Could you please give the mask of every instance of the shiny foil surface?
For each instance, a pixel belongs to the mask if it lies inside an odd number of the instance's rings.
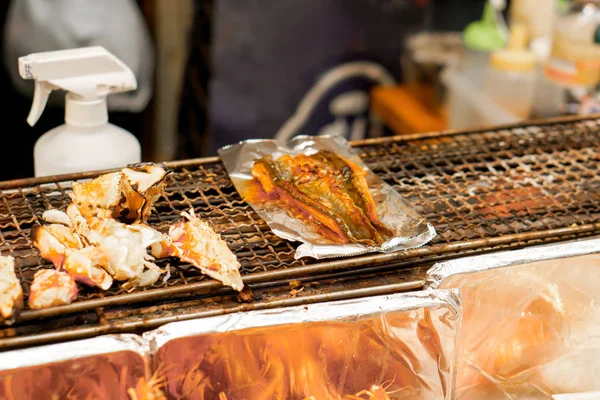
[[[70,399],[114,399],[133,400],[145,391],[148,383],[147,352],[141,338],[135,335],[108,335],[97,338],[31,348],[0,353],[0,399],[15,400]]]
[[[575,394],[600,390],[600,274],[600,240],[592,239],[560,244],[532,247],[524,249],[456,260],[438,264],[429,271],[429,287],[460,290],[462,310],[462,323],[457,351],[457,364],[456,399],[552,399],[554,395],[569,395],[578,398]]]
[[[353,255],[374,252],[389,252],[418,247],[427,243],[436,235],[435,229],[390,186],[384,182],[366,166],[344,138],[329,136],[304,136],[295,138],[283,146],[272,140],[249,140],[220,149],[219,154],[237,190],[267,224],[276,235],[286,240],[303,242],[295,252],[295,258],[310,257],[318,259]],[[271,155],[275,159],[285,154],[295,155],[300,154],[310,155],[322,150],[331,151],[355,163],[367,173],[367,185],[375,202],[378,218],[393,231],[394,237],[379,246],[370,246],[359,244],[329,244],[323,242],[323,237],[310,225],[294,217],[279,204],[259,201],[252,194],[255,180],[251,173],[255,161],[267,155]]]
[[[229,315],[169,324],[145,335],[154,353],[153,367],[164,374],[164,392],[168,399],[307,399],[452,399],[454,348],[460,321],[459,305],[455,291],[436,290],[375,297]]]

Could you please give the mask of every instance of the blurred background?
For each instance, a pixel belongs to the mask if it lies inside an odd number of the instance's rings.
[[[95,45],[103,46],[131,67],[139,82],[137,91],[114,96],[109,102],[109,121],[135,134],[142,144],[144,161],[160,161],[216,155],[218,147],[249,138],[274,138],[285,140],[299,134],[339,134],[351,139],[493,125],[561,115],[593,113],[597,110],[595,96],[600,67],[597,1],[521,0],[504,1],[488,0],[136,0],[16,0],[1,2],[3,62],[0,81],[4,98],[3,157],[0,163],[0,180],[33,176],[33,145],[40,135],[64,122],[64,94],[55,93],[38,123],[32,128],[25,121],[31,105],[33,83],[19,78],[16,59],[29,53]]]

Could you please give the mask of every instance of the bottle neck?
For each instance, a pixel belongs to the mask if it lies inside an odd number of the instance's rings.
[[[65,124],[77,127],[94,127],[103,125],[108,123],[107,103],[106,98],[102,98],[94,100],[82,100],[77,98],[72,94],[68,92],[65,102]]]

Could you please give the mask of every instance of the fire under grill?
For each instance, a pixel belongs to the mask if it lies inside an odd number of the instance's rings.
[[[174,320],[236,311],[417,289],[422,286],[423,268],[439,260],[497,249],[594,235],[600,231],[600,147],[600,119],[571,118],[530,125],[504,127],[491,130],[423,134],[387,139],[374,139],[353,143],[368,166],[398,192],[436,227],[438,235],[431,243],[421,248],[389,254],[375,254],[321,261],[294,258],[295,244],[278,238],[237,193],[224,167],[217,158],[184,161],[170,164],[172,170],[164,196],[158,202],[149,223],[163,232],[180,212],[192,208],[225,238],[242,264],[242,277],[255,293],[254,303],[239,303],[232,292],[185,265],[171,267],[171,277],[148,288],[129,293],[116,283],[106,292],[80,286],[79,298],[70,305],[44,310],[24,310],[15,325],[0,330],[0,348],[23,346],[112,332],[131,331],[153,327]],[[0,182],[0,254],[12,254],[17,262],[17,275],[21,280],[26,298],[35,271],[52,266],[39,257],[30,240],[30,231],[47,208],[64,209],[69,202],[68,193],[71,181],[92,178],[97,172],[67,176]],[[289,286],[291,280],[307,290],[300,292]],[[388,273],[403,268],[403,273]]]

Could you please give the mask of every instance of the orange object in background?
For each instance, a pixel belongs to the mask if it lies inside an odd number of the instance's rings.
[[[381,119],[386,126],[396,135],[437,131],[444,130],[447,126],[445,112],[430,101],[432,88],[422,85],[396,85],[392,86],[380,86],[373,88],[371,95],[371,108],[375,116]]]

